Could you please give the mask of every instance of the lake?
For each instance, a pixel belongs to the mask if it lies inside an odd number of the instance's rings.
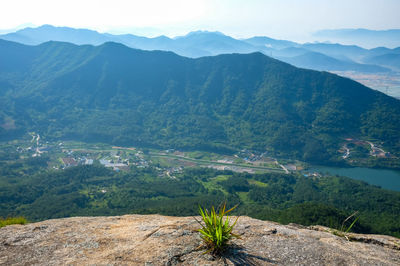
[[[383,188],[391,190],[400,191],[400,171],[383,169],[375,169],[359,167],[351,168],[334,167],[320,166],[312,166],[310,170],[315,171],[322,173],[329,173],[335,175],[346,176],[355,179],[364,181],[370,184],[381,186]]]

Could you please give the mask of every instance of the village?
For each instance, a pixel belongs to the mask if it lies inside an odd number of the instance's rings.
[[[131,165],[141,168],[149,167],[149,162],[144,159],[143,152],[134,148],[128,148],[98,144],[92,144],[67,141],[52,142],[46,141],[47,142],[40,141],[40,134],[31,133],[32,139],[29,141],[22,142],[17,146],[16,150],[20,153],[22,158],[31,156],[32,157],[48,156],[50,158],[49,167],[56,170],[60,169],[64,169],[75,166],[82,165],[91,165],[95,163],[98,163],[116,171],[128,171]]]
[[[227,170],[235,172],[249,173],[276,172],[291,173],[289,172],[301,170],[305,167],[301,162],[295,161],[279,161],[275,158],[268,156],[267,152],[262,153],[243,149],[232,155],[224,155],[200,151],[184,152],[172,149],[161,150],[151,149],[153,150],[130,147],[113,146],[105,144],[95,144],[70,141],[57,141],[53,142],[45,141],[41,138],[39,134],[32,132],[29,139],[22,140],[15,146],[21,158],[28,157],[36,157],[47,156],[49,159],[49,168],[56,170],[64,169],[80,165],[85,165],[100,164],[115,171],[128,171],[133,167],[141,168],[154,167],[159,173],[159,177],[167,177],[174,178],[175,175],[182,172],[184,168],[191,167],[205,167],[220,170]]]
[[[23,141],[17,145],[16,149],[21,155],[21,157],[35,157],[46,156],[50,159],[48,164],[51,169],[58,170],[81,165],[85,165],[100,164],[117,172],[122,171],[129,171],[133,168],[147,168],[151,166],[158,171],[158,177],[164,177],[175,178],[176,174],[182,173],[184,168],[197,167],[206,167],[224,171],[224,170],[249,174],[268,172],[279,172],[288,174],[292,172],[299,172],[306,176],[320,176],[315,172],[308,172],[306,163],[300,161],[294,160],[277,159],[265,152],[259,152],[243,149],[232,155],[223,155],[209,152],[193,151],[181,151],[173,149],[160,150],[152,149],[143,149],[132,147],[127,147],[113,146],[105,144],[96,144],[71,141],[59,141],[55,142],[43,141],[38,133],[30,133],[30,139]],[[369,141],[347,138],[339,151],[342,159],[351,162],[356,158],[371,157],[387,158],[391,156],[389,152],[384,151],[380,146]]]
[[[375,144],[370,141],[366,141],[353,138],[346,138],[344,143],[339,151],[340,152],[342,153],[342,158],[346,160],[351,160],[355,158],[372,157],[383,158],[387,158],[392,157],[390,153],[385,151],[380,147],[376,144]]]

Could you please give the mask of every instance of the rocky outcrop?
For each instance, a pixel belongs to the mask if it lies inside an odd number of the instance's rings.
[[[117,217],[80,217],[50,220],[32,224],[7,226],[0,229],[0,264],[11,265],[114,265],[173,265],[177,264],[188,265],[266,265],[270,264],[287,265],[400,265],[400,240],[389,236],[349,234],[350,241],[329,232],[323,227],[304,227],[296,225],[282,225],[270,222],[240,216],[236,231],[242,237],[233,241],[229,249],[222,257],[216,258],[203,252],[199,234],[196,230],[199,226],[192,217],[169,217],[157,215],[126,215]]]

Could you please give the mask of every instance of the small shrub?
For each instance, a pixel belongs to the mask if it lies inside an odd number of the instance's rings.
[[[11,217],[4,219],[0,218],[0,228],[9,225],[16,224],[20,224],[22,225],[28,223],[28,221],[23,217]]]
[[[210,252],[214,255],[218,255],[226,248],[229,241],[233,238],[239,238],[239,236],[231,232],[236,224],[239,217],[237,217],[235,221],[231,226],[230,223],[229,217],[227,214],[235,209],[238,205],[226,211],[226,203],[223,203],[217,213],[213,206],[210,213],[208,210],[199,206],[199,212],[202,218],[202,222],[197,220],[201,227],[198,231],[201,233],[201,237],[206,245],[207,249],[205,253],[209,253]]]

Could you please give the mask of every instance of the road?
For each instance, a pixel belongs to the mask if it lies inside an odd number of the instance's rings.
[[[255,169],[267,171],[281,172],[285,171],[280,169],[276,168],[257,166],[254,166],[245,164],[225,163],[218,162],[214,161],[203,160],[199,159],[195,159],[182,156],[169,154],[159,153],[150,153],[150,156],[155,157],[164,157],[168,158],[175,159],[192,162],[197,164],[206,165],[214,164],[215,165],[233,166],[237,167]],[[290,172],[286,169],[285,173],[289,173]],[[285,169],[284,167],[281,169]]]
[[[350,150],[345,144],[344,148],[346,149],[346,152],[343,156],[342,155],[343,159],[347,159],[349,157],[350,153]]]
[[[377,147],[371,142],[367,141],[368,144],[370,144],[372,152],[372,155],[375,156],[376,156],[377,151],[379,152],[377,153],[381,153],[385,154],[385,151],[382,149]]]
[[[284,170],[286,174],[289,174],[290,173],[287,168],[283,165],[278,163],[278,161],[276,161],[277,165],[278,165]]]

